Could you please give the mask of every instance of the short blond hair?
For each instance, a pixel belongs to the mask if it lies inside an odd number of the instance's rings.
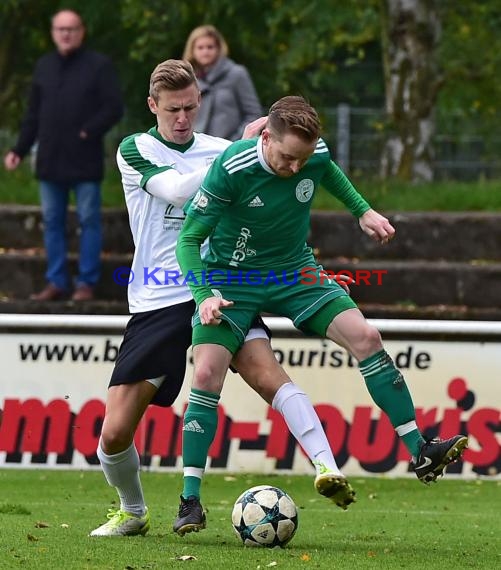
[[[157,65],[150,76],[149,95],[158,103],[160,92],[164,90],[177,91],[198,83],[193,68],[190,62],[183,60],[169,59]]]
[[[274,103],[269,110],[268,116],[267,127],[275,137],[281,140],[286,133],[291,132],[307,142],[313,142],[319,138],[321,130],[321,126],[319,117],[315,109],[301,96],[285,96]]]
[[[226,40],[216,27],[212,25],[202,25],[193,29],[186,42],[183,54],[183,59],[188,60],[196,69],[197,65],[194,56],[194,43],[200,38],[208,36],[214,39],[219,49],[219,56],[228,56],[229,50]]]

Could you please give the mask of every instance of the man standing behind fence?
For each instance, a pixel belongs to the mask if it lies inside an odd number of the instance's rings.
[[[38,144],[36,164],[36,175],[40,182],[40,192],[44,229],[44,239],[47,258],[46,288],[30,297],[35,300],[50,301],[61,299],[70,293],[72,284],[68,269],[66,223],[69,192],[73,188],[76,198],[76,208],[80,228],[79,267],[72,299],[76,301],[92,300],[100,274],[101,230],[101,182],[104,170],[104,157],[103,138],[107,131],[120,120],[123,113],[122,99],[117,75],[111,62],[106,56],[87,49],[83,44],[85,28],[81,15],[71,10],[62,10],[53,15],[51,33],[56,49],[40,58],[35,68],[27,110],[23,120],[17,142],[3,160],[6,170],[14,170],[37,140]]]

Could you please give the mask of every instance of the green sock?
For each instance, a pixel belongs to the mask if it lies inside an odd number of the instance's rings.
[[[358,363],[368,390],[374,402],[387,414],[393,427],[401,438],[412,456],[416,457],[424,440],[416,424],[415,417],[415,410],[409,390],[401,373],[395,366],[391,358],[384,349]]]
[[[201,478],[194,476],[184,476],[183,483],[183,490],[182,495],[185,499],[191,496],[200,497]]]
[[[183,442],[182,447],[184,471],[184,484],[182,494],[184,498],[191,496],[200,497],[201,479],[207,462],[208,452],[216,433],[218,420],[217,408],[220,395],[196,389],[192,389],[189,398],[189,402],[183,419]]]

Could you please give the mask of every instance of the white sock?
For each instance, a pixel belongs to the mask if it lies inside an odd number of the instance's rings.
[[[271,406],[281,413],[285,420],[290,431],[304,450],[312,462],[318,474],[322,464],[331,471],[341,475],[321,423],[307,395],[298,388],[294,383],[290,382],[281,386],[275,395]]]
[[[109,485],[115,487],[120,499],[120,509],[137,516],[144,516],[146,509],[142,488],[139,475],[140,460],[137,450],[133,442],[126,450],[119,453],[111,455],[105,454],[102,449],[100,440],[97,451],[97,455],[99,459],[106,479]]]

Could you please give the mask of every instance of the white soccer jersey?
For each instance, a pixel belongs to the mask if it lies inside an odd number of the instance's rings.
[[[174,185],[169,177],[174,171],[183,176],[198,172],[200,176],[177,178],[186,182],[182,194],[187,199],[197,191],[199,184],[211,163],[230,143],[223,139],[195,132],[194,137],[188,144],[182,145],[167,142],[158,133],[155,126],[146,133],[135,134],[125,138],[120,145],[117,154],[117,162],[121,175],[135,248],[128,292],[129,309],[131,313],[150,311],[188,301],[192,298],[189,288],[184,284],[175,254],[177,240],[185,217],[179,192],[169,187]],[[162,188],[162,178],[167,178],[166,188]],[[186,196],[186,183],[192,186]],[[155,196],[151,193],[155,187]],[[175,205],[167,200],[171,198]]]

